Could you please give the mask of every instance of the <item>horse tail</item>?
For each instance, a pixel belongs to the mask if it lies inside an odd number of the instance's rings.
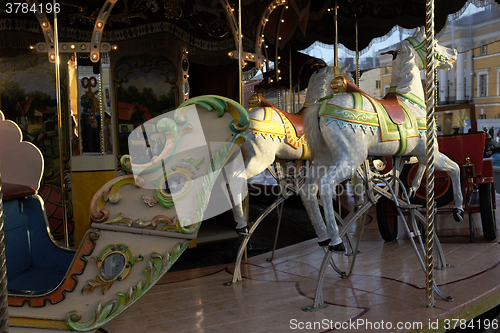
[[[319,152],[321,146],[324,145],[324,140],[321,134],[319,126],[319,118],[318,113],[320,109],[320,104],[311,104],[304,112],[304,118],[303,122],[304,128],[304,133],[306,140],[311,152],[311,159],[313,159]]]

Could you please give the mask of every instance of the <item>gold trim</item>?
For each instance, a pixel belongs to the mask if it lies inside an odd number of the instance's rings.
[[[15,317],[9,316],[9,326],[13,327],[36,328],[54,329],[61,330],[70,330],[66,323],[64,319],[44,319],[25,317]]]
[[[272,117],[273,109],[270,107],[264,107],[264,121],[267,122],[272,122]]]

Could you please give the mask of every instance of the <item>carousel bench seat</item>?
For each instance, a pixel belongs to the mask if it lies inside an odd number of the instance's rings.
[[[43,204],[40,198],[35,194],[35,190],[28,186],[4,183],[2,187],[4,206],[4,221],[7,273],[9,294],[37,294],[46,292],[55,288],[61,283],[72,260],[74,252],[63,250],[53,243],[48,234]]]

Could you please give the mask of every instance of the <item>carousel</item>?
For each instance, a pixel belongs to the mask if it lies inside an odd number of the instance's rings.
[[[442,332],[452,329],[498,330],[498,319],[479,316],[500,304],[496,201],[492,159],[483,157],[486,133],[472,129],[473,133],[436,138],[436,71],[449,71],[457,64],[458,50],[438,44],[435,34],[445,27],[448,15],[465,10],[471,1],[427,0],[336,0],[321,2],[295,0],[183,1],[133,0],[48,1],[29,0],[0,4],[0,190],[0,269],[2,292],[2,331],[182,332],[195,331],[329,331]],[[250,258],[245,255],[257,229],[275,209],[278,213],[275,247],[286,199],[299,196],[317,238]],[[416,30],[386,53],[392,56],[391,86],[384,98],[375,98],[360,88],[359,52],[397,26]],[[234,263],[176,272],[167,272],[188,248],[229,239],[241,240]],[[267,171],[279,193],[256,219],[249,219],[249,182]],[[333,65],[299,52],[317,41],[333,45]],[[442,240],[437,231],[444,225],[465,224],[468,237]],[[339,61],[339,43],[357,54],[353,69]],[[250,91],[244,87],[260,72],[264,79]],[[229,210],[234,214],[230,222],[218,217]],[[347,183],[353,189],[349,195],[338,194]]]

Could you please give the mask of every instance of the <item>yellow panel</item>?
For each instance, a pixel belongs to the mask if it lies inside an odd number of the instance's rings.
[[[103,185],[107,182],[115,178],[115,171],[91,171],[87,172],[72,172],[72,179],[73,201],[74,209],[75,231],[75,242],[78,247],[86,232],[90,227],[91,222],[90,217],[90,204],[93,196],[100,188]]]

